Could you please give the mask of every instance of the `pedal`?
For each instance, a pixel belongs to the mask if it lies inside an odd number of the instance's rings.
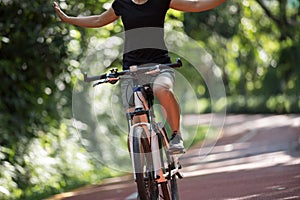
[[[168,153],[172,155],[183,154],[187,151],[184,149],[175,149],[171,150],[173,149],[168,149]]]
[[[177,162],[178,169],[182,169],[182,165],[178,163]]]
[[[179,179],[182,179],[183,178],[183,174],[181,172],[177,172],[176,174]]]

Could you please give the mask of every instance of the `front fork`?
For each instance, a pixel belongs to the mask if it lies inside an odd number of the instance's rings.
[[[134,179],[135,177],[135,173],[139,173],[140,172],[136,172],[134,160],[133,143],[133,138],[135,137],[139,139],[139,140],[143,138],[148,138],[151,150],[151,155],[153,166],[149,169],[146,170],[150,170],[154,172],[154,177],[159,177],[160,175],[161,164],[160,159],[160,152],[157,135],[151,127],[151,124],[150,124],[146,122],[141,122],[131,126],[128,139],[130,152],[132,163],[134,175]],[[142,155],[140,157],[144,158],[148,152],[140,152]]]

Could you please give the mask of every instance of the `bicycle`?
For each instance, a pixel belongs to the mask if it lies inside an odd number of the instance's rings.
[[[111,69],[109,73],[102,74],[98,76],[89,76],[84,72],[84,81],[87,82],[99,81],[93,85],[94,87],[101,84],[106,83],[114,84],[122,78],[133,80],[134,86],[133,91],[133,95],[135,106],[135,111],[127,113],[126,115],[130,129],[128,137],[129,149],[133,168],[134,176],[137,185],[138,195],[138,199],[143,200],[156,200],[160,199],[171,200],[179,200],[177,182],[177,177],[181,179],[183,177],[179,170],[181,169],[177,156],[174,154],[180,154],[184,153],[183,151],[177,152],[169,152],[169,141],[166,130],[161,122],[155,122],[155,117],[153,105],[154,97],[150,84],[139,85],[137,76],[141,74],[150,75],[161,72],[161,70],[165,69],[181,67],[183,62],[178,58],[176,63],[166,64],[160,64],[148,67],[141,67],[135,66],[127,70],[120,71],[116,68]],[[133,119],[138,116],[144,116],[144,121],[133,124]]]

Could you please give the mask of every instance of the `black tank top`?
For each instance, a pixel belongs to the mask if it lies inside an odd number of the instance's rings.
[[[166,13],[169,8],[170,0],[149,0],[145,3],[140,5],[136,4],[130,0],[115,0],[112,5],[112,9],[113,8],[116,15],[121,17],[125,30],[125,39],[123,59],[123,68],[128,69],[132,65],[138,65],[152,63],[169,63],[170,59],[164,40],[164,22]]]

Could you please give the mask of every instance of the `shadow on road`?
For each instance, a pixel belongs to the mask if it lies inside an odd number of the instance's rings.
[[[243,170],[239,170],[231,172],[224,172],[192,177],[181,181],[179,186],[181,191],[181,199],[186,200],[193,200],[197,199],[202,200],[225,200],[262,199],[260,200],[291,199],[300,199],[300,175],[299,171],[300,165],[278,165],[269,167]]]
[[[261,115],[232,115],[227,117],[224,127],[221,127],[223,131],[223,135],[214,146],[214,147],[207,156],[199,156],[201,148],[212,148],[210,147],[203,147],[200,145],[192,148],[180,159],[184,167],[183,172],[185,178],[181,183],[181,195],[184,200],[195,199],[190,193],[192,193],[191,187],[200,193],[197,199],[282,199],[300,199],[300,154],[299,147],[300,125],[300,117],[297,115],[279,115],[275,116]],[[191,122],[195,116],[187,116],[185,120]]]

